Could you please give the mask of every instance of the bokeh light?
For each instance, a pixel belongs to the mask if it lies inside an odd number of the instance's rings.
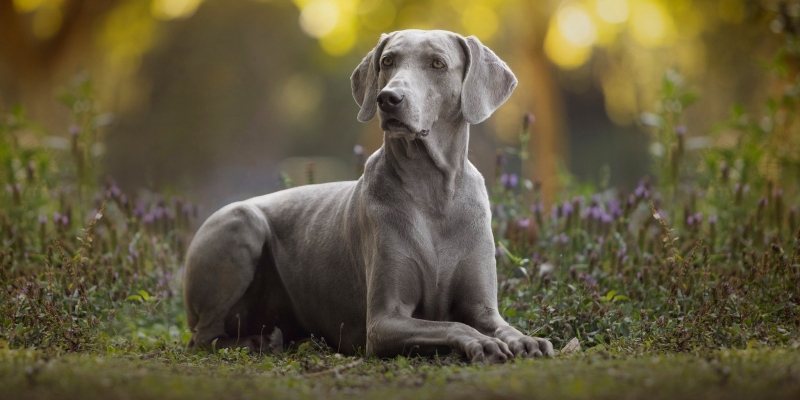
[[[203,1],[204,0],[152,0],[152,11],[154,16],[161,19],[167,19],[186,18],[192,15]]]
[[[303,6],[302,7],[299,19],[300,25],[304,32],[310,36],[316,38],[321,38],[330,33],[336,26],[340,16],[339,7],[335,0],[315,0]]]
[[[614,24],[623,23],[628,19],[630,10],[629,9],[629,4],[627,0],[597,0],[596,6],[597,14],[603,21]]]
[[[675,35],[675,29],[673,19],[662,4],[654,1],[641,1],[634,5],[632,16],[629,21],[631,35],[641,45],[647,47],[656,47],[670,44]]]
[[[495,12],[489,6],[476,2],[474,2],[465,8],[462,14],[462,24],[467,35],[474,35],[483,41],[488,41],[494,36],[498,28],[499,23]]]
[[[591,54],[592,46],[598,37],[595,25],[585,8],[579,2],[562,7],[551,20],[545,41],[545,51],[551,60],[564,69],[574,69],[585,63]]]

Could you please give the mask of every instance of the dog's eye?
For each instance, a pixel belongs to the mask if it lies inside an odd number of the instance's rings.
[[[394,63],[393,62],[392,58],[387,56],[388,57],[384,57],[381,62],[383,66],[390,66]]]
[[[432,62],[432,67],[436,69],[441,69],[445,67],[445,63],[440,60],[436,60]]]

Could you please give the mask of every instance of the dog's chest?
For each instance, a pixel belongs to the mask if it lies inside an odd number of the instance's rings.
[[[463,205],[459,205],[460,209],[455,209],[439,218],[434,218],[423,212],[416,213],[413,224],[418,236],[415,258],[415,268],[410,269],[410,284],[418,287],[414,301],[417,305],[415,317],[434,320],[447,320],[452,299],[457,296],[457,289],[466,269],[481,267],[473,261],[483,258],[481,254],[487,251],[491,252],[492,242],[490,226],[486,214],[467,209]]]

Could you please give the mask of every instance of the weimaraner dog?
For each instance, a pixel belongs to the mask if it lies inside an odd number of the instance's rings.
[[[513,357],[553,356],[550,341],[525,335],[505,322],[498,312],[496,267],[489,201],[483,177],[468,160],[469,125],[482,122],[508,99],[518,82],[506,64],[477,39],[443,31],[406,30],[382,35],[377,46],[369,52],[351,76],[352,93],[359,106],[358,121],[370,121],[377,112],[384,135],[383,146],[367,160],[363,176],[356,181],[309,185],[293,188],[228,205],[212,215],[198,230],[187,253],[184,295],[188,324],[192,331],[192,346],[266,348],[264,333],[276,332],[279,341],[300,340],[314,335],[342,353],[382,357],[455,351],[472,361],[502,362]]]

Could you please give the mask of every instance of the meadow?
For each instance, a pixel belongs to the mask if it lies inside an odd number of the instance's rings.
[[[59,398],[124,397],[209,398],[228,396],[415,398],[463,397],[670,398],[797,398],[800,393],[800,184],[796,115],[800,91],[794,77],[776,72],[789,89],[770,99],[756,115],[737,108],[706,137],[710,145],[697,147],[691,127],[682,125],[682,113],[698,98],[678,73],[668,72],[663,79],[660,104],[641,118],[642,127],[652,135],[653,163],[637,187],[628,191],[609,186],[607,169],[595,183],[579,182],[563,171],[556,201],[547,207],[537,182],[505,170],[510,156],[529,163],[526,147],[534,117],[520,117],[520,148],[498,151],[490,193],[497,250],[500,310],[504,318],[526,333],[549,338],[558,350],[575,340],[581,345],[548,360],[517,360],[501,366],[471,365],[454,356],[382,360],[338,355],[319,340],[290,345],[286,352],[254,354],[228,349],[208,353],[187,351],[189,333],[183,313],[180,287],[183,256],[197,222],[197,205],[175,193],[124,192],[103,171],[99,152],[107,119],[93,99],[89,80],[75,80],[60,97],[74,115],[68,138],[45,145],[46,133],[19,108],[10,111],[0,123],[0,172],[6,185],[0,197],[0,390],[6,398]],[[790,41],[773,62],[796,54],[798,46]]]

